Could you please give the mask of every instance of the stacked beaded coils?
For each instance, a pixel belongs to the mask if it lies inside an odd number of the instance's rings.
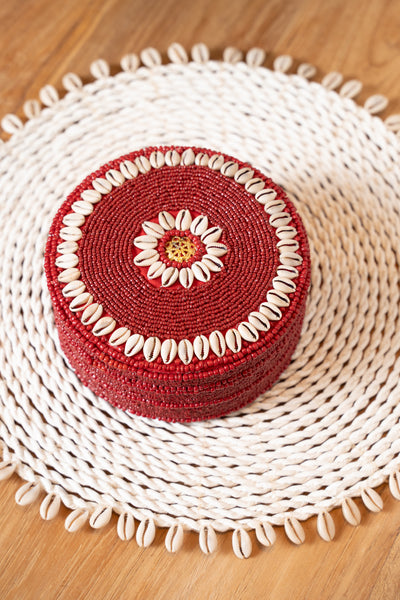
[[[308,242],[300,217],[282,189],[261,173],[236,159],[204,149],[177,147],[141,149],[111,162],[86,178],[69,196],[59,210],[52,224],[45,254],[45,268],[62,350],[82,382],[98,395],[116,406],[140,415],[170,421],[196,421],[224,415],[247,404],[269,388],[287,366],[300,336],[310,278],[310,266]]]

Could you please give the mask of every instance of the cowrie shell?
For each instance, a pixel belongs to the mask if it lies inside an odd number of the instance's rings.
[[[126,342],[124,352],[127,357],[133,356],[139,352],[143,348],[144,344],[144,339],[143,335],[137,333],[130,336]]]
[[[250,49],[249,49],[246,55],[246,63],[251,67],[258,67],[262,65],[265,59],[266,54],[264,50],[260,48],[254,47]]]
[[[241,61],[243,57],[243,53],[238,49],[234,47],[228,47],[224,48],[223,55],[223,61],[231,64],[235,64]]]
[[[15,500],[18,505],[24,506],[33,503],[38,497],[41,490],[41,487],[39,483],[31,482],[27,482],[16,491],[15,496]]]
[[[254,195],[265,187],[265,184],[263,180],[259,178],[252,178],[245,183],[245,190]]]
[[[169,231],[175,227],[175,220],[174,216],[167,211],[161,211],[158,216],[158,219],[161,226],[165,231]]]
[[[79,508],[72,511],[68,516],[65,521],[65,529],[71,533],[72,533],[80,529],[86,522],[88,520],[89,514],[88,510]]]
[[[248,317],[250,324],[254,326],[257,330],[262,331],[268,331],[270,328],[270,324],[268,319],[264,314],[260,312],[255,311],[250,313]]]
[[[282,318],[282,314],[278,307],[273,304],[270,302],[265,302],[260,305],[259,310],[260,312],[266,316],[268,320],[273,321],[277,321],[281,319]]]
[[[217,545],[217,537],[215,532],[211,525],[207,525],[205,526],[203,525],[200,530],[199,535],[199,545],[201,549],[204,554],[210,554],[216,551]]]
[[[206,282],[210,280],[211,274],[209,268],[201,261],[196,261],[192,266],[191,268],[194,276],[197,280],[202,282]]]
[[[159,260],[159,253],[154,249],[146,249],[148,250],[144,250],[137,255],[134,259],[134,264],[138,266],[148,266]]]
[[[85,216],[81,215],[74,212],[73,213],[69,213],[64,216],[62,221],[65,226],[70,227],[79,227],[83,225],[85,221]]]
[[[247,341],[252,342],[257,341],[259,337],[259,335],[257,329],[251,323],[247,322],[241,322],[238,326],[238,330],[242,338]]]
[[[96,322],[101,316],[103,312],[103,306],[97,303],[93,303],[86,307],[83,312],[81,317],[81,321],[84,325],[88,325]]]
[[[173,339],[164,340],[161,346],[161,358],[165,364],[170,364],[175,358],[177,354],[178,349],[177,342]]]
[[[178,347],[178,355],[180,359],[183,363],[187,365],[188,364],[192,361],[194,352],[193,346],[191,342],[187,339],[183,339],[179,342]]]
[[[291,279],[298,277],[299,274],[297,269],[295,267],[287,265],[279,265],[277,269],[277,272],[278,276],[279,276]]]
[[[81,280],[77,279],[70,282],[62,289],[62,293],[64,297],[68,298],[69,297],[73,297],[77,296],[85,291],[86,287],[84,283]]]
[[[316,67],[314,65],[307,63],[301,63],[298,67],[297,71],[298,75],[305,78],[306,79],[311,79],[316,75],[317,71]]]
[[[125,182],[125,178],[123,174],[118,170],[114,169],[112,169],[105,173],[106,178],[114,187],[118,187],[124,183]]]
[[[232,537],[232,544],[234,553],[237,557],[242,559],[247,558],[251,555],[252,549],[252,544],[251,539],[247,531],[246,532],[243,528],[239,528],[234,530]]]
[[[202,166],[207,167],[209,162],[209,156],[205,153],[201,152],[197,154],[195,158],[195,164],[199,166]]]
[[[291,68],[293,61],[292,57],[288,55],[283,55],[276,57],[273,63],[274,70],[278,72],[285,73]]]
[[[74,226],[69,226],[62,228],[60,231],[60,238],[66,241],[76,241],[80,240],[82,236],[82,232],[78,227]]]
[[[272,200],[264,204],[264,209],[267,214],[272,215],[281,212],[283,212],[286,207],[285,203],[283,201],[276,198],[275,200]]]
[[[80,275],[80,271],[76,267],[72,267],[64,270],[60,272],[57,278],[59,282],[64,283],[68,283],[75,280],[79,279]]]
[[[192,149],[188,148],[182,153],[181,160],[181,164],[185,166],[189,166],[194,164],[195,160],[195,155]]]
[[[159,338],[152,336],[147,339],[144,344],[143,348],[143,352],[145,359],[149,362],[153,361],[159,356],[161,349],[161,343]]]
[[[223,156],[222,155],[214,154],[209,158],[208,167],[213,170],[220,170],[223,165],[225,161]]]
[[[189,229],[192,222],[192,218],[190,213],[188,209],[183,209],[178,212],[178,213],[175,220],[175,228],[181,231],[184,231]]]
[[[184,288],[189,289],[192,285],[194,280],[194,276],[193,272],[191,268],[185,267],[179,270],[179,280],[181,284]]]
[[[287,517],[284,523],[284,527],[286,534],[290,541],[297,545],[302,544],[305,540],[305,535],[303,527],[297,519],[293,517]]]
[[[151,170],[151,164],[149,160],[144,156],[142,155],[143,156],[138,156],[134,161],[134,162],[138,169],[140,173],[144,174]]]
[[[127,513],[123,513],[118,517],[117,528],[117,533],[119,538],[123,541],[129,541],[133,537],[135,530],[135,523],[134,518],[131,514]]]
[[[195,235],[200,236],[207,230],[208,226],[208,217],[204,215],[198,215],[192,222],[190,228],[191,233]]]
[[[361,514],[359,509],[353,499],[349,498],[345,498],[342,503],[342,512],[345,519],[350,525],[354,526],[358,526],[361,521]]]
[[[55,87],[51,85],[45,85],[44,87],[40,89],[39,93],[39,97],[42,102],[44,105],[49,107],[55,104],[59,99],[59,95]]]
[[[158,50],[152,47],[148,47],[141,51],[140,56],[142,62],[145,66],[150,68],[158,66],[162,64],[162,60],[161,55]]]
[[[267,522],[258,522],[255,527],[255,531],[257,539],[263,546],[268,547],[272,546],[276,540],[276,534],[271,524]]]
[[[179,276],[179,271],[177,268],[173,267],[167,267],[163,272],[161,278],[161,283],[163,287],[168,287],[174,284],[177,280]]]
[[[221,243],[217,242],[212,242],[214,243],[207,244],[206,247],[206,251],[208,255],[211,255],[219,257],[224,256],[227,252],[227,246]]]
[[[75,202],[74,202],[71,207],[74,212],[81,215],[86,216],[90,215],[93,211],[93,204],[84,200],[79,200]]]
[[[153,541],[155,537],[155,526],[153,518],[147,518],[139,523],[136,534],[136,540],[137,544],[141,547],[146,547],[150,546]]]
[[[193,46],[191,50],[191,55],[194,62],[200,63],[204,63],[208,61],[209,59],[209,50],[207,46],[203,43],[198,43]]]
[[[289,306],[290,302],[290,300],[288,296],[284,293],[275,289],[274,289],[267,291],[267,302],[272,304],[278,307],[285,307]]]
[[[76,252],[78,248],[78,244],[74,241],[64,241],[57,246],[57,251],[61,254],[75,253]]]
[[[160,224],[152,222],[153,221],[145,221],[142,226],[146,234],[157,238],[157,239],[161,238],[164,234],[165,232],[163,228]]]
[[[333,540],[335,535],[335,526],[332,517],[328,512],[325,511],[318,514],[317,521],[317,530],[321,538],[326,541],[329,542]]]
[[[280,255],[280,261],[283,265],[294,266],[298,266],[302,264],[303,260],[303,259],[300,255],[295,252],[285,252]]]
[[[43,520],[50,520],[56,517],[59,511],[61,503],[60,497],[56,493],[51,493],[46,495],[41,504],[40,509],[40,515]]]
[[[128,72],[135,72],[138,68],[140,63],[139,58],[136,53],[130,53],[122,57],[120,64],[123,71]]]
[[[111,519],[112,513],[112,509],[110,506],[106,507],[102,506],[98,506],[95,510],[91,515],[89,521],[90,526],[95,529],[99,529],[107,525]]]
[[[164,154],[160,151],[155,151],[153,152],[152,152],[149,158],[151,166],[154,168],[160,168],[164,166],[165,164],[165,158]]]
[[[206,245],[210,244],[211,243],[218,242],[222,234],[222,230],[218,227],[212,227],[204,231],[204,232],[201,236],[201,241]]]
[[[151,235],[143,235],[135,238],[133,244],[134,242],[135,248],[136,247],[140,249],[154,249],[156,248],[158,244],[158,239]]]
[[[233,328],[228,330],[225,335],[226,343],[228,347],[232,352],[236,353],[240,351],[242,346],[242,339],[238,331],[238,330]]]
[[[248,167],[243,167],[236,172],[234,176],[234,180],[238,183],[242,185],[246,184],[247,182],[253,178],[254,172],[253,170]]]
[[[113,332],[109,340],[109,344],[113,346],[118,346],[123,344],[127,341],[131,334],[131,332],[128,328],[124,327],[120,327],[113,331]]]
[[[94,204],[98,203],[101,200],[102,196],[99,192],[93,189],[88,189],[81,192],[81,199]]]
[[[277,243],[277,247],[281,253],[289,252],[293,251],[294,252],[298,250],[299,248],[299,243],[297,240],[293,239],[283,239],[285,240],[281,240]]]
[[[370,511],[375,512],[380,512],[383,508],[383,502],[381,497],[374,489],[370,488],[365,488],[361,493],[361,497],[364,504]]]
[[[73,253],[69,253],[71,254],[63,254],[57,257],[55,263],[57,267],[64,269],[74,267],[78,264],[79,260],[77,255]]]
[[[169,166],[176,166],[180,164],[181,157],[180,157],[179,153],[175,150],[168,150],[165,155],[165,161],[168,167]]]
[[[352,79],[343,84],[343,85],[339,91],[340,96],[348,98],[353,98],[359,94],[361,92],[362,88],[362,84],[359,80],[353,79]]]
[[[103,178],[97,178],[92,181],[92,184],[93,188],[101,194],[104,195],[110,192],[111,192],[113,186],[112,185],[107,179]]]
[[[396,472],[391,473],[389,477],[389,488],[391,493],[395,499],[400,500],[400,475],[399,471],[394,471]]]
[[[108,335],[110,333],[114,330],[116,325],[116,321],[112,317],[106,316],[100,318],[95,324],[92,330],[92,332],[96,337],[104,335]]]
[[[210,346],[209,341],[207,337],[203,335],[199,335],[194,339],[193,346],[194,352],[196,356],[199,360],[205,360],[209,353]]]
[[[87,292],[85,292],[75,297],[74,297],[69,306],[70,310],[74,312],[76,312],[83,311],[88,305],[92,303],[93,299],[93,296]]]
[[[17,464],[12,462],[11,460],[5,460],[0,462],[0,481],[5,480],[9,478],[14,472],[16,468]]]
[[[337,88],[342,84],[343,80],[343,76],[341,73],[333,71],[325,75],[322,80],[320,84],[330,90],[333,90]]]
[[[292,219],[291,215],[285,212],[279,212],[272,214],[269,218],[269,224],[275,228],[281,227],[287,225]]]
[[[110,74],[110,67],[108,63],[103,59],[98,59],[94,61],[93,61],[90,66],[90,71],[94,78],[96,79],[100,79],[108,77]]]
[[[274,288],[275,289],[286,294],[290,293],[294,293],[296,290],[296,286],[294,282],[290,279],[288,279],[281,277],[276,277],[272,279],[272,284]]]
[[[183,528],[181,524],[175,524],[169,528],[165,540],[165,546],[168,552],[173,553],[177,552],[181,548],[183,541]]]
[[[174,63],[179,64],[183,64],[188,63],[188,57],[187,53],[185,49],[181,44],[177,43],[173,43],[168,47],[167,52],[169,59]]]
[[[139,171],[137,167],[132,161],[128,160],[121,162],[119,166],[121,172],[125,178],[126,179],[132,179],[136,177],[139,173]]]
[[[255,199],[260,203],[264,205],[276,199],[277,193],[274,189],[270,188],[264,188],[263,190],[259,191],[255,194]]]
[[[276,230],[276,234],[278,238],[283,239],[289,239],[293,238],[297,235],[297,231],[294,227],[290,226],[281,226],[283,227],[278,227]]]
[[[157,262],[152,263],[149,268],[147,272],[147,277],[150,279],[154,279],[161,276],[163,272],[164,272],[166,268],[166,264],[164,262],[160,261],[155,261]]]
[[[223,264],[221,260],[215,256],[206,254],[202,258],[201,262],[207,266],[210,271],[215,272],[219,272],[223,268]]]
[[[233,161],[226,161],[222,166],[220,170],[223,175],[229,178],[233,178],[239,168],[237,163]]]
[[[216,356],[221,357],[225,355],[226,349],[226,344],[224,336],[220,331],[216,330],[211,333],[209,337],[209,341],[211,349]]]

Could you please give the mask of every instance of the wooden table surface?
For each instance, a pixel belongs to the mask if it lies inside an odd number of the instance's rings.
[[[328,544],[318,537],[315,518],[305,524],[307,542],[295,547],[278,527],[276,544],[271,549],[259,548],[254,540],[252,557],[246,561],[233,556],[230,534],[220,534],[218,552],[208,557],[199,550],[197,535],[187,532],[181,551],[175,555],[168,554],[164,546],[165,530],[158,530],[153,546],[140,549],[134,540],[124,543],[116,536],[116,515],[104,530],[94,531],[86,527],[72,535],[64,530],[64,521],[69,511],[63,508],[55,521],[45,522],[38,517],[39,501],[28,507],[18,507],[13,496],[22,482],[15,475],[0,485],[0,596],[3,600],[52,599],[186,599],[197,600],[220,599],[372,599],[400,599],[400,504],[392,498],[386,485],[380,488],[384,502],[384,510],[376,515],[361,507],[362,523],[357,529],[345,524],[339,510],[333,511],[337,531],[335,540]],[[107,59],[116,70],[122,55],[153,45],[165,53],[169,44],[177,40],[189,49],[194,42],[205,41],[216,58],[228,44],[245,50],[256,45],[267,50],[266,66],[279,54],[292,54],[296,59],[316,64],[320,76],[335,69],[349,78],[358,77],[364,84],[361,100],[378,91],[391,99],[387,114],[400,112],[400,2],[396,0],[287,0],[283,2],[276,0],[199,0],[192,2],[167,0],[119,1],[72,0],[63,2],[47,0],[10,0],[0,4],[1,41],[0,66],[0,95],[3,113],[20,112],[23,102],[38,95],[39,89],[48,82],[60,87],[61,76],[70,70],[88,78],[90,62],[99,57]]]

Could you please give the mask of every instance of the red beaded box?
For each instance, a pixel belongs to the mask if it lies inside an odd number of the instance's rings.
[[[118,407],[143,416],[170,421],[196,421],[224,415],[249,403],[272,385],[289,363],[301,331],[310,279],[309,244],[300,217],[282,189],[253,167],[234,158],[203,148],[163,147],[140,150],[112,161],[90,175],[70,194],[57,213],[51,227],[45,254],[45,269],[61,346],[71,365],[82,382],[98,395]]]

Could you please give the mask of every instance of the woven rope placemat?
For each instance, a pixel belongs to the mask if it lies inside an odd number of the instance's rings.
[[[62,501],[71,511],[64,525],[72,532],[89,520],[91,527],[105,526],[114,511],[118,514],[118,535],[146,547],[154,540],[155,526],[168,527],[165,540],[167,549],[174,552],[181,546],[185,529],[197,531],[202,551],[214,551],[218,532],[233,530],[233,549],[239,558],[251,555],[252,528],[260,544],[271,545],[275,538],[273,525],[283,525],[293,543],[305,541],[301,521],[316,514],[319,534],[328,541],[334,537],[334,523],[328,511],[342,504],[344,518],[354,526],[360,522],[359,495],[369,510],[380,511],[383,502],[373,488],[389,478],[392,494],[400,500],[400,404],[399,233],[400,229],[399,116],[384,121],[371,115],[387,106],[383,96],[370,97],[362,109],[351,99],[362,87],[355,79],[342,85],[342,75],[330,72],[320,83],[310,81],[316,70],[310,65],[300,65],[297,74],[287,74],[293,66],[290,57],[277,57],[272,71],[262,66],[265,53],[253,48],[243,61],[238,50],[226,49],[222,61],[209,61],[206,46],[194,46],[190,63],[182,46],[174,44],[168,52],[171,63],[162,66],[159,52],[147,48],[139,58],[132,54],[121,60],[122,72],[110,77],[107,62],[97,61],[90,67],[95,80],[83,87],[79,77],[71,73],[62,80],[68,92],[61,100],[55,88],[47,85],[40,93],[43,108],[36,100],[25,104],[26,123],[15,115],[6,115],[1,125],[12,137],[0,147],[1,208],[1,369],[0,434],[3,444],[2,479],[15,471],[27,482],[17,491],[16,501],[23,505],[41,498],[41,517],[54,518]],[[80,383],[60,350],[43,269],[43,251],[50,223],[63,199],[86,175],[113,158],[148,145],[192,145],[209,147],[253,164],[284,187],[304,220],[312,252],[312,282],[301,339],[291,364],[274,387],[240,412],[209,421],[185,424],[161,422],[128,414],[99,399]]]

